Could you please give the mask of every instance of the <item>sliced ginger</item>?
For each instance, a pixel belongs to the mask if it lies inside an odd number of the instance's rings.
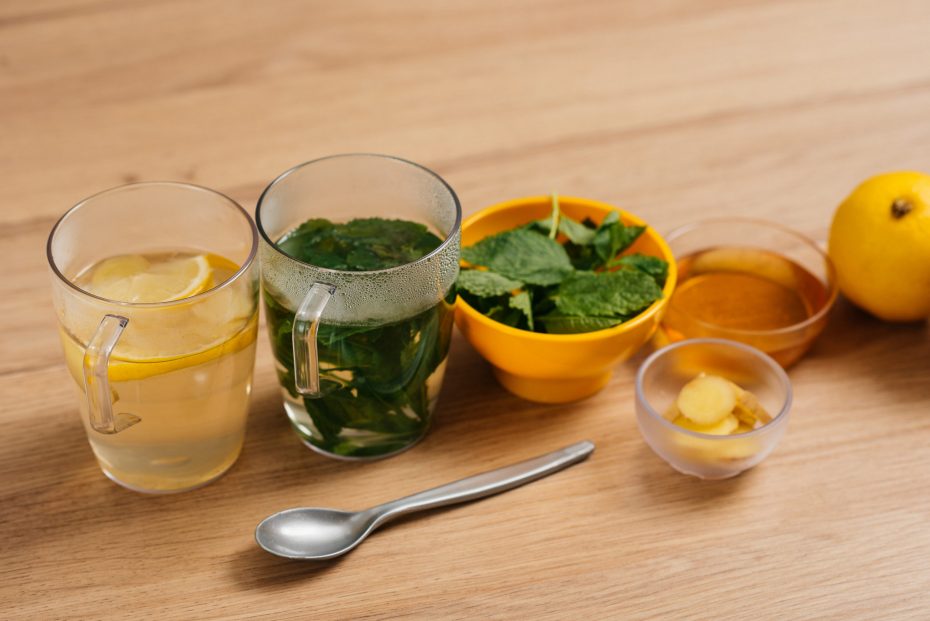
[[[731,414],[737,403],[737,394],[729,380],[713,375],[700,375],[686,384],[681,390],[677,399],[677,406],[682,415],[695,424],[705,426],[715,424]]]
[[[736,429],[731,433],[734,435],[751,432],[754,428],[754,427],[744,423],[740,421]]]
[[[710,435],[728,435],[734,432],[740,424],[737,418],[731,414],[728,414],[715,423],[708,425],[698,425],[691,420],[684,416],[677,417],[673,422],[677,425],[686,429]]]
[[[771,421],[771,417],[761,405],[755,395],[734,383],[730,382],[737,394],[737,409],[742,410],[744,418],[740,417],[740,413],[734,412],[738,418],[745,421],[748,425],[754,425],[756,421],[766,424]]]
[[[702,373],[683,386],[677,399],[663,416],[684,429],[710,435],[732,435],[746,433],[771,421],[771,417],[765,410],[753,394],[727,379],[714,375],[707,375]]]

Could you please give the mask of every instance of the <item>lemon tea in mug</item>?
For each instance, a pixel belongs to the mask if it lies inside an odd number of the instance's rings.
[[[119,187],[87,199],[64,215],[49,238],[48,255],[53,275],[53,294],[67,366],[77,389],[81,414],[91,447],[104,473],[115,482],[134,490],[148,492],[184,491],[208,483],[221,475],[236,461],[243,443],[254,359],[257,324],[257,283],[253,264],[257,238],[250,217],[232,200],[204,188],[176,183],[145,183]]]

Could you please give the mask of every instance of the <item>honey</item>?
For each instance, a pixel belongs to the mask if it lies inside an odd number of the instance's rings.
[[[665,335],[670,342],[693,337],[715,337],[730,338],[751,344],[770,354],[784,366],[790,365],[806,351],[823,326],[823,310],[829,302],[830,295],[827,284],[799,264],[782,255],[761,249],[734,247],[717,247],[685,256],[678,261],[679,284],[672,296],[663,324]]]

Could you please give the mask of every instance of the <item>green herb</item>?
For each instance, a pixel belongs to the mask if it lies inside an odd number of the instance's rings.
[[[442,241],[422,224],[410,221],[375,218],[354,219],[346,223],[336,224],[321,218],[308,220],[281,238],[276,245],[288,255],[319,267],[349,271],[366,271],[386,269],[415,261],[438,247]]]
[[[661,290],[653,278],[642,272],[631,270],[597,273],[593,272],[579,271],[560,285],[554,296],[557,310],[564,315],[577,316],[620,317],[629,316],[643,309],[661,296]]]
[[[560,222],[560,211],[557,194],[553,193],[551,198],[552,210],[548,236],[551,239],[556,239]]]
[[[606,263],[631,245],[646,228],[641,226],[626,226],[620,220],[617,212],[610,212],[598,226],[588,220],[581,223],[577,223],[567,218],[562,218],[572,223],[560,228],[568,239],[565,247],[574,267],[579,270],[594,270],[605,267]],[[576,231],[572,234],[568,233],[568,228],[584,228],[588,233],[581,234]]]
[[[514,280],[493,272],[474,270],[462,270],[457,281],[458,287],[480,297],[498,296],[506,294],[523,287],[525,283]]]
[[[656,257],[637,253],[635,254],[623,256],[611,261],[607,264],[607,268],[620,267],[625,267],[635,269],[645,273],[653,277],[659,286],[664,286],[668,273],[668,263],[665,261]]]
[[[292,327],[295,313],[266,290],[264,295],[267,323],[280,383],[287,392],[285,409],[304,441],[329,453],[350,457],[378,456],[393,453],[414,443],[428,430],[450,341],[454,290],[441,303],[420,313],[388,323],[373,325],[320,324],[317,338],[322,397],[302,398],[296,391],[293,373]],[[399,220],[366,219],[337,224],[321,219],[308,220],[282,238],[277,245],[293,258],[324,267],[356,271],[388,268],[414,261],[436,248],[442,242],[421,224]]]
[[[619,222],[618,212],[612,212],[605,219],[599,227],[595,235],[593,243],[596,252],[602,261],[606,262],[613,258],[619,252],[630,246],[645,230],[645,226],[625,226]]]
[[[462,258],[473,265],[482,266],[505,277],[535,285],[550,285],[557,284],[574,271],[564,248],[556,241],[536,232],[521,228],[503,232],[483,239],[474,245],[462,249]]]
[[[610,328],[620,323],[624,320],[620,318],[604,317],[591,317],[569,316],[554,314],[541,317],[540,320],[548,333],[559,334],[566,334],[587,332]]]
[[[530,294],[525,291],[522,291],[509,298],[509,306],[522,312],[526,318],[530,330],[534,330],[534,324],[532,307]]]
[[[553,195],[553,210],[551,216],[518,228],[485,238],[474,245],[463,249],[462,256],[465,261],[482,269],[462,269],[457,284],[458,292],[471,306],[494,320],[516,328],[558,334],[586,332],[609,328],[633,317],[661,297],[669,266],[661,258],[638,254],[617,256],[637,240],[646,227],[624,225],[616,212],[611,212],[599,225],[588,219],[578,223],[560,211],[557,196]],[[565,237],[564,245],[556,241],[557,233]]]
[[[557,196],[553,194],[553,213],[550,218],[536,221],[529,226],[542,232],[552,239],[556,237],[555,231],[564,235],[572,244],[584,246],[593,243],[596,233],[596,229],[575,221],[568,217],[562,216],[559,209]]]

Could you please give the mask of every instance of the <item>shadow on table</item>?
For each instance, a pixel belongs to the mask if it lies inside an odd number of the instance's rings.
[[[322,576],[338,567],[353,555],[357,554],[359,550],[353,550],[342,556],[327,561],[297,560],[278,557],[261,549],[255,542],[250,546],[233,555],[230,563],[231,577],[240,587],[250,589],[274,590],[291,584],[310,581]],[[456,510],[457,504],[414,513],[393,520],[377,529],[370,537],[377,537],[403,525],[423,518],[429,515],[437,515]],[[470,502],[482,502],[478,500]]]
[[[335,568],[345,561],[345,556],[326,561],[305,561],[280,558],[265,551],[254,544],[234,554],[230,562],[231,576],[237,585],[245,589],[267,589],[274,590],[292,584],[312,580]]]
[[[911,399],[918,401],[926,399],[929,385],[917,370],[930,368],[930,322],[892,323],[882,321],[857,308],[841,297],[831,314],[829,323],[806,358],[788,372],[803,372],[808,365],[842,370],[843,380],[852,383],[866,381],[877,390],[893,395],[895,401]]]
[[[638,467],[638,482],[642,496],[658,505],[668,505],[672,503],[686,504],[695,508],[718,504],[724,499],[737,493],[745,486],[751,485],[751,480],[755,469],[751,469],[731,478],[718,480],[704,480],[678,472],[660,458],[643,442],[637,451],[636,460]]]

